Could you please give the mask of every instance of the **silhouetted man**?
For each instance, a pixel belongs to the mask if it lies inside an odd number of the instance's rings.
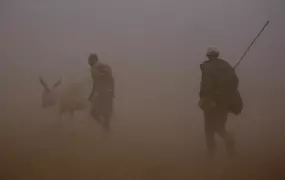
[[[92,91],[89,97],[89,99],[92,103],[91,114],[93,118],[99,122],[106,131],[108,131],[110,127],[110,121],[112,113],[113,107],[113,102],[115,86],[114,85],[114,79],[112,74],[112,70],[110,66],[106,64],[104,64],[98,61],[98,56],[95,54],[91,54],[88,59],[89,64],[91,67],[90,69],[93,82],[93,86]]]
[[[214,48],[209,48],[207,52],[208,60],[201,64],[200,66],[202,73],[200,88],[200,92],[199,94],[200,98],[199,107],[203,110],[204,114],[204,118],[206,139],[206,143],[210,157],[214,157],[216,149],[215,137],[214,137],[216,133],[221,136],[224,141],[226,145],[226,149],[229,156],[233,156],[235,153],[235,142],[232,136],[226,129],[226,124],[228,113],[232,113],[237,115],[241,113],[242,107],[242,101],[239,94],[238,89],[238,85],[239,81],[237,76],[234,70],[229,63],[219,58],[219,51]]]

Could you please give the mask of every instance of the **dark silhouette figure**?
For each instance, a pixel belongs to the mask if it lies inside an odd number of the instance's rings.
[[[215,136],[216,133],[225,141],[226,147],[227,152],[230,157],[234,156],[236,152],[235,147],[235,141],[233,137],[226,129],[227,116],[230,113],[237,115],[241,113],[243,107],[243,103],[238,90],[238,85],[239,81],[237,76],[234,70],[229,63],[219,58],[219,51],[214,48],[209,48],[207,54],[208,60],[202,63],[200,66],[202,73],[199,96],[200,96],[199,106],[203,110],[204,114],[205,131],[206,139],[206,144],[208,149],[209,157],[214,157],[216,149]]]
[[[106,64],[104,64],[98,61],[98,56],[95,54],[91,54],[88,59],[89,64],[91,68],[90,69],[91,74],[93,81],[93,86],[92,91],[89,97],[89,99],[92,103],[91,114],[94,119],[107,131],[109,131],[110,127],[110,123],[113,107],[114,92],[115,88],[114,83],[114,79],[112,74],[112,70],[110,66]]]

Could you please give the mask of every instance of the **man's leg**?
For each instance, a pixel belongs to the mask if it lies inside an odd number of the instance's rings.
[[[215,133],[213,124],[212,113],[206,112],[204,112],[204,123],[205,129],[206,143],[209,157],[212,158],[215,156],[216,150]]]
[[[99,114],[98,106],[96,104],[92,104],[91,111],[90,113],[93,118],[101,125],[101,121],[100,112]]]
[[[109,131],[110,129],[110,122],[111,116],[109,114],[105,114],[103,117],[104,119],[102,123],[102,125],[105,131]]]
[[[235,145],[235,141],[231,133],[226,130],[226,124],[228,113],[226,111],[222,111],[217,114],[219,119],[218,118],[216,129],[217,132],[221,137],[224,140],[226,147],[227,152],[229,157],[233,157],[236,153]]]
[[[104,108],[102,109],[103,111],[103,115],[104,121],[103,125],[106,131],[109,131],[110,130],[110,126],[112,114],[113,106],[113,96],[110,92],[106,93],[106,95],[104,99]]]

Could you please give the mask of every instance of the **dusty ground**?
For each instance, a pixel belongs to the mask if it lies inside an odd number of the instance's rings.
[[[219,141],[220,149],[217,160],[211,161],[205,159],[202,123],[194,123],[190,121],[181,121],[184,123],[172,123],[171,117],[161,116],[165,121],[163,125],[155,121],[151,123],[140,119],[132,120],[132,112],[126,118],[115,116],[113,123],[113,132],[107,136],[98,125],[83,112],[76,115],[76,119],[67,119],[60,121],[51,112],[38,109],[38,113],[31,113],[35,110],[31,107],[17,109],[17,113],[4,112],[4,107],[2,114],[1,139],[1,179],[30,180],[36,179],[57,180],[87,179],[110,180],[116,179],[132,180],[139,179],[148,180],[203,179],[235,179],[239,180],[250,179],[280,179],[285,178],[285,161],[281,143],[279,148],[271,146],[268,151],[265,144],[263,149],[247,149],[246,143],[250,144],[250,140],[242,142],[243,136],[236,136],[240,140],[239,155],[234,161],[226,159],[221,141]]]

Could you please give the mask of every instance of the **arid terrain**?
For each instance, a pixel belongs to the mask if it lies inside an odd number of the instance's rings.
[[[47,1],[29,0],[0,0],[0,176],[0,180],[94,180],[132,180],[139,179],[146,180],[215,179],[238,180],[285,179],[285,116],[284,111],[285,101],[284,70],[285,64],[284,1],[280,0],[267,1],[249,0],[193,0],[189,1],[151,0],[138,1],[130,0],[80,0],[51,0]],[[231,160],[227,159],[223,143],[217,136],[219,154],[216,159],[211,161],[206,159],[202,111],[197,107],[201,72],[199,66],[206,59],[205,54],[208,46],[216,46],[221,53],[221,57],[234,66],[254,37],[268,19],[270,24],[256,42],[244,60],[236,70],[240,80],[239,88],[245,104],[243,113],[239,116],[229,115],[228,128],[234,135],[237,142],[238,156]],[[42,88],[37,77],[42,76],[50,85],[63,76],[62,86],[73,82],[82,84],[83,91],[88,98],[91,88],[91,82],[87,60],[90,53],[98,53],[100,61],[107,63],[112,67],[116,84],[115,110],[110,134],[106,134],[85,110],[77,113],[74,118],[66,117],[61,121],[55,109],[41,109]]]

